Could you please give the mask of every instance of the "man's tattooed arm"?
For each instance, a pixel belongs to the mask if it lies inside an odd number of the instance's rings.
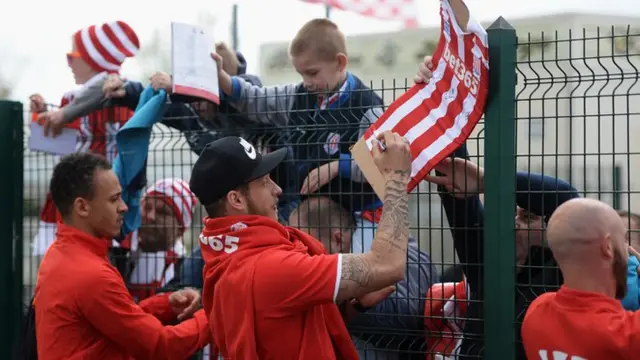
[[[409,233],[408,201],[407,184],[411,173],[404,171],[393,171],[386,174],[385,194],[381,219],[370,252],[363,254],[342,254],[341,276],[336,302],[360,296],[393,284],[403,279],[406,265],[406,255]]]

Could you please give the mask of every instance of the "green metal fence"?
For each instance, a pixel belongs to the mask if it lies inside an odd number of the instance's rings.
[[[518,329],[524,313],[519,312],[514,299],[533,300],[533,295],[522,290],[535,287],[554,290],[558,284],[522,284],[520,275],[547,265],[530,263],[516,267],[516,252],[514,216],[518,191],[514,179],[516,171],[539,172],[569,181],[582,195],[599,198],[620,209],[640,211],[634,200],[637,195],[634,170],[640,153],[631,134],[637,133],[640,122],[634,119],[640,109],[637,87],[640,51],[628,45],[635,43],[638,34],[586,28],[582,33],[520,34],[502,17],[488,27],[490,50],[490,99],[482,122],[467,143],[472,160],[485,168],[486,178],[483,198],[485,211],[483,248],[475,250],[485,253],[482,268],[484,281],[483,290],[479,296],[482,301],[481,318],[466,321],[483,322],[484,343],[479,353],[486,359],[513,359],[519,346]],[[20,103],[1,101],[0,106],[0,210],[2,249],[0,285],[6,292],[2,299],[5,310],[0,347],[3,352],[17,342],[20,317],[34,290],[39,258],[34,255],[32,242],[39,225],[38,215],[44,200],[55,157],[30,151],[25,144],[29,138],[28,125],[32,114],[24,113]],[[411,196],[411,232],[418,241],[419,249],[429,255],[439,274],[460,261],[453,250],[452,233],[435,187],[423,183]],[[148,163],[148,181],[169,177],[188,179],[191,167],[197,156],[189,147],[188,141],[197,139],[204,131],[181,131],[171,128],[171,120],[154,127]],[[380,326],[376,328],[353,328],[351,332],[362,340],[374,339],[367,346],[392,354],[403,348],[403,358],[425,358],[424,329],[418,328],[400,330]],[[259,147],[270,147],[287,132],[301,129],[265,127],[256,128],[246,127],[238,131]],[[197,249],[203,209],[197,208],[194,215],[194,222],[182,238],[188,258],[192,249]],[[380,94],[401,94],[407,87],[371,85]],[[215,122],[209,122],[204,133],[230,134],[232,130]],[[303,131],[321,133],[342,130],[334,125],[320,123]],[[384,102],[388,105],[393,99],[385,97]],[[307,137],[305,141],[318,141]]]
[[[615,208],[638,212],[637,187],[638,148],[633,134],[637,133],[640,89],[637,84],[640,49],[635,45],[640,38],[640,34],[629,25],[599,27],[587,22],[576,30],[530,34],[519,34],[516,95],[515,150],[509,156],[519,169],[540,172],[567,180],[583,196],[602,200]],[[521,291],[523,284],[517,280],[516,294],[530,302],[535,298],[531,293]],[[523,273],[544,265],[532,263],[519,271]],[[525,313],[516,313],[516,328],[522,321]],[[534,285],[547,290],[553,287],[543,283]]]
[[[0,267],[0,287],[5,290],[1,300],[3,308],[8,309],[1,314],[3,326],[1,328],[2,339],[0,345],[1,351],[6,354],[10,352],[19,337],[20,325],[23,311],[22,300],[23,287],[22,283],[23,261],[22,245],[23,241],[22,223],[23,175],[23,125],[22,117],[23,111],[22,104],[16,102],[0,101],[0,150],[1,158],[0,165],[3,175],[0,179],[0,197],[2,204],[0,208],[0,245],[3,256]]]

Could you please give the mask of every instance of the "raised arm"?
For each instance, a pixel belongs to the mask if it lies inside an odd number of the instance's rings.
[[[577,190],[564,180],[544,175],[525,172],[518,172],[516,176],[516,204],[529,212],[542,216],[549,217],[559,205],[571,199],[579,197]]]
[[[85,116],[98,109],[116,106],[122,106],[134,110],[137,106],[140,95],[144,89],[141,83],[132,81],[125,81],[114,75],[105,79],[97,81],[89,86],[68,104],[62,108],[65,123],[69,123],[79,117]],[[105,94],[105,85],[110,89],[114,90],[114,94],[117,92],[118,96],[108,97]]]
[[[385,132],[378,138],[385,143],[386,151],[381,151],[377,143],[373,146],[374,160],[386,182],[383,204],[382,216],[370,251],[363,254],[342,254],[339,283],[336,299],[337,302],[361,296],[367,293],[392,285],[398,281],[404,279],[407,257],[407,250],[409,234],[408,200],[407,185],[410,179],[411,167],[411,157],[408,143],[396,133]]]
[[[89,114],[94,111],[104,107],[103,101],[104,99],[104,95],[103,90],[104,80],[100,80],[89,86],[67,105],[62,108],[64,122],[69,123],[78,118]]]
[[[216,61],[218,68],[218,79],[220,88],[232,106],[242,113],[246,115],[249,120],[257,124],[273,125],[277,127],[281,127],[286,126],[289,120],[288,114],[292,107],[296,94],[297,85],[293,84],[271,86],[267,87],[254,85],[241,76],[230,76],[223,68],[223,63],[222,58],[218,55],[212,52],[212,56]]]
[[[483,185],[483,169],[469,161],[469,155],[465,144],[452,153],[453,158],[448,158],[436,166],[436,176],[427,176],[424,180],[437,184],[441,202],[447,218],[452,235],[455,249],[472,292],[476,293],[480,291],[483,278],[482,267],[484,251],[484,210],[479,198]]]

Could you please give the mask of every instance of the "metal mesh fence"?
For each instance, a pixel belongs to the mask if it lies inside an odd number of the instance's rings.
[[[366,358],[403,354],[404,358],[423,357],[427,351],[424,330],[424,304],[427,291],[446,269],[457,263],[446,218],[442,213],[438,194],[425,182],[410,195],[411,233],[415,240],[416,258],[410,259],[408,265],[421,268],[421,272],[410,275],[412,283],[384,314],[373,310],[360,316],[351,329],[356,343]],[[224,123],[205,118],[211,114],[202,113],[203,117],[166,117],[153,128],[147,165],[147,188],[159,179],[178,178],[189,181],[191,169],[204,143],[229,135],[240,135],[252,143],[263,154],[281,147],[289,147],[299,151],[322,154],[333,151],[331,147],[347,147],[357,142],[360,125],[351,125],[327,111],[323,120],[307,127],[256,125],[230,128],[230,124],[246,124],[247,118],[236,115],[227,116]],[[47,247],[53,239],[53,232],[43,230],[42,209],[46,201],[51,172],[60,157],[29,150],[27,140],[24,156],[25,173],[24,177],[25,191],[23,228],[24,234],[24,290],[23,297],[25,306],[29,303],[34,290],[38,268]],[[182,245],[173,248],[181,258],[175,264],[172,278],[165,278],[162,284],[150,282],[142,288],[156,287],[163,291],[186,285],[202,287],[202,260],[198,236],[203,227],[200,219],[207,215],[200,203],[194,209],[193,222],[177,240]],[[369,250],[373,225],[354,221],[354,217],[341,218],[331,214],[308,211],[306,220],[300,226],[320,238],[325,235],[324,230],[338,229],[352,235],[352,249],[359,252]],[[111,262],[122,270],[126,279],[132,280],[132,267],[158,267],[157,260],[165,254],[153,253],[150,257],[157,261],[145,261],[143,265],[136,264],[143,250],[139,247],[134,251],[124,251],[119,248],[111,248]],[[289,173],[278,167],[271,177],[283,188],[279,209],[281,222],[286,224],[289,220],[285,213],[293,208],[287,202],[300,202],[300,185],[303,179],[296,179],[294,186],[287,186]],[[334,199],[348,209],[356,203],[373,199],[373,191],[355,186],[319,192],[325,197]],[[406,82],[400,86],[388,87],[370,85],[376,92],[384,94],[401,94],[407,89]],[[472,152],[478,153],[481,127],[467,143]],[[153,292],[140,292],[141,285],[129,284],[133,295],[145,296]],[[29,128],[33,114],[25,113],[25,138],[29,138]],[[319,159],[306,159],[311,169]],[[180,104],[197,111],[198,104]],[[158,269],[152,268],[143,272],[157,274]],[[298,112],[304,113],[314,110],[311,106]],[[394,98],[383,98],[385,104],[392,102]],[[288,159],[282,166],[293,164],[294,160]],[[170,231],[161,224],[154,223],[164,231]],[[361,113],[362,109],[353,107],[353,113]],[[266,117],[279,115],[277,110]],[[111,140],[94,138],[90,141]],[[191,124],[186,131],[184,123]],[[306,204],[303,196],[301,208]],[[253,116],[266,114],[248,114]]]
[[[521,36],[518,50],[516,100],[516,153],[504,155],[513,157],[518,171],[536,173],[565,180],[581,195],[602,199],[618,209],[639,212],[633,201],[637,194],[634,170],[639,154],[633,135],[640,123],[634,119],[638,114],[638,72],[640,50],[633,46],[640,35],[618,30],[587,29],[580,33],[552,34]],[[428,340],[432,334],[425,330],[425,300],[430,286],[440,281],[461,281],[460,262],[454,248],[452,233],[467,237],[466,229],[451,227],[436,187],[423,182],[410,196],[411,235],[415,240],[416,257],[409,259],[408,267],[415,265],[422,270],[418,275],[407,273],[408,290],[395,294],[388,311],[362,313],[349,329],[363,358],[424,358],[433,351]],[[147,184],[166,178],[189,180],[191,169],[204,143],[226,135],[241,135],[264,153],[280,147],[288,147],[314,154],[324,154],[355,143],[360,128],[328,112],[308,126],[274,125],[266,121],[259,126],[236,114],[227,114],[222,122],[220,115],[201,110],[198,104],[190,104],[192,116],[168,117],[154,127],[147,165]],[[557,289],[561,280],[553,261],[540,238],[547,210],[554,207],[571,189],[533,191],[530,179],[516,185],[516,204],[523,209],[538,201],[543,211],[528,210],[520,219],[525,225],[516,228],[516,324],[512,327],[517,335],[527,305],[540,293]],[[35,240],[42,225],[40,217],[56,157],[30,151],[27,146],[24,153],[23,270],[23,300],[26,306],[32,296],[44,246]],[[206,211],[199,205],[194,208],[193,221],[176,241],[182,246],[172,247],[180,260],[167,262],[165,254],[155,254],[149,258],[164,257],[163,264],[173,263],[172,273],[167,273],[168,266],[161,269],[164,278],[154,287],[168,289],[183,285],[198,286],[202,266],[198,237]],[[316,224],[329,221],[329,234],[336,229],[350,237],[352,245],[347,251],[367,249],[365,232],[372,231],[370,224],[326,212],[318,212]],[[284,191],[279,204],[281,222],[288,222],[289,213],[299,202],[300,178],[291,183],[288,171],[279,169],[272,174]],[[466,143],[470,159],[482,167],[485,162],[485,123],[481,122]],[[130,274],[144,249],[133,251],[112,251],[112,261],[120,264],[126,280]],[[407,89],[407,81],[390,84],[369,84],[387,105]],[[480,312],[468,314],[465,338],[482,335],[482,317]],[[361,188],[342,188],[339,194],[354,201],[366,195]],[[277,117],[283,109],[275,109],[271,113],[249,114],[267,119]],[[29,138],[30,114],[25,114],[25,139]],[[315,111],[313,107],[301,107],[298,111],[304,117]],[[309,226],[309,231],[326,238],[328,232]],[[482,252],[481,245],[467,244],[467,251]],[[502,181],[513,181],[513,174],[503,174]],[[482,344],[478,343],[475,355],[482,357]],[[285,164],[301,166],[290,158]],[[483,262],[463,265],[478,268]],[[470,301],[482,304],[481,295]],[[311,163],[327,160],[307,158]],[[460,331],[453,331],[454,337],[461,338]],[[504,334],[505,342],[512,338],[510,334]],[[166,226],[156,224],[163,231],[168,231]],[[146,266],[158,266],[152,260]]]
[[[516,159],[518,169],[542,173],[565,180],[573,186],[580,195],[601,200],[615,208],[637,212],[637,176],[634,172],[638,162],[638,149],[633,137],[637,125],[639,92],[638,81],[639,50],[636,45],[640,35],[629,27],[597,27],[593,26],[577,31],[521,35],[517,68],[517,150]],[[561,283],[560,274],[548,268],[556,264],[546,256],[538,256],[536,260],[518,267],[516,296],[519,302],[529,304],[540,292],[556,290]],[[525,314],[520,310],[516,318],[518,330]],[[536,236],[531,231],[530,239]],[[537,195],[532,193],[530,199]]]

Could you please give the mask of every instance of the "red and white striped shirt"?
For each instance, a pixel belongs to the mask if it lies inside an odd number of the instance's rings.
[[[111,163],[115,158],[117,153],[116,144],[116,135],[121,126],[133,115],[133,111],[125,107],[110,107],[97,110],[88,115],[76,119],[66,127],[78,130],[78,141],[76,145],[76,151],[88,151],[105,156]],[[56,223],[61,220],[49,193],[40,213],[40,220],[38,230],[33,242],[33,256],[40,256],[44,254],[55,238]],[[107,76],[105,72],[94,76],[78,90],[69,92],[63,96],[60,105],[60,109],[66,105],[81,91]],[[37,114],[32,114],[32,121],[37,121]]]
[[[180,258],[184,257],[185,253],[184,245],[181,239],[177,239],[174,245],[173,249],[167,251],[147,252],[141,251],[138,246],[138,231],[134,231],[129,238],[131,242],[132,260],[133,269],[126,280],[127,286],[129,291],[136,301],[138,302],[156,294],[157,290],[164,286],[176,276],[178,262]]]
[[[429,83],[416,85],[391,104],[381,117],[368,129],[364,136],[367,146],[371,151],[373,141],[378,133],[389,130],[393,131],[409,140],[412,157],[412,177],[407,190],[412,190],[439,162],[465,142],[482,116],[487,99],[489,83],[488,52],[488,40],[486,31],[478,22],[470,17],[466,34],[458,24],[448,0],[441,0],[441,36],[435,53],[432,59],[433,77]]]

